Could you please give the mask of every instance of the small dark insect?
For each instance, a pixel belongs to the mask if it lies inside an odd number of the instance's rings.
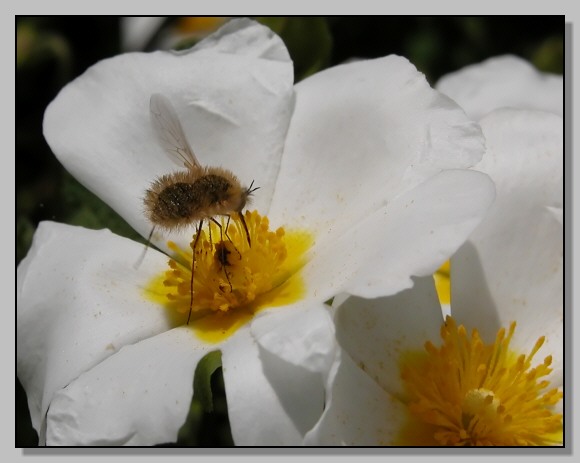
[[[222,242],[217,243],[215,247],[215,252],[214,256],[217,262],[223,267],[231,266],[232,265],[229,260],[229,256],[231,252],[228,248],[225,242],[221,241]]]
[[[222,240],[215,245],[215,250],[214,257],[223,270],[225,276],[229,285],[230,291],[233,291],[232,283],[231,282],[227,267],[231,267],[233,265],[230,259],[230,255],[233,252],[229,250],[226,242]],[[231,244],[238,254],[241,260],[241,255],[232,242]]]
[[[150,101],[150,112],[152,124],[162,145],[171,158],[184,166],[185,170],[163,175],[155,180],[145,194],[144,200],[145,216],[153,224],[148,243],[156,227],[169,231],[179,230],[197,222],[197,231],[193,246],[193,252],[190,291],[190,305],[187,323],[189,323],[193,302],[193,277],[195,261],[195,250],[204,220],[210,220],[222,227],[215,217],[237,214],[244,228],[248,243],[251,247],[251,238],[242,211],[250,201],[250,197],[256,188],[242,186],[237,177],[230,171],[220,167],[202,166],[191,149],[177,115],[170,101],[162,94],[152,94]],[[225,233],[227,237],[227,227]]]

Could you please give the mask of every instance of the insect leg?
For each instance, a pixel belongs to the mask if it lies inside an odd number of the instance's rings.
[[[209,239],[210,245],[210,249],[213,249],[213,245],[212,236],[211,226],[208,227]],[[215,220],[214,221],[215,223]]]
[[[242,257],[240,252],[235,245],[228,234],[228,229],[231,218],[232,217],[228,215],[227,218],[227,220],[225,228],[225,235],[234,248],[238,254],[239,258],[241,259]]]
[[[155,229],[155,226],[153,226],[147,240],[147,242],[143,251],[139,259],[134,265],[134,269],[138,269],[143,261],[146,253],[150,245],[151,239]]]
[[[195,257],[195,252],[200,235],[203,222],[201,219],[197,227],[196,236],[192,248],[192,265],[191,269],[190,292],[190,299],[189,312],[187,322],[188,325],[190,320],[192,310],[193,300],[193,289],[194,279]]]

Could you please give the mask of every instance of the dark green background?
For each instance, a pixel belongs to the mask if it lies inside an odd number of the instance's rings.
[[[62,87],[99,60],[121,53],[119,18],[115,17],[17,17],[16,114],[16,264],[27,254],[36,225],[43,220],[51,220],[93,228],[108,228],[121,235],[143,241],[124,221],[71,177],[53,156],[42,135],[42,119],[45,108]],[[325,17],[259,18],[282,36],[294,61],[296,80],[350,58],[368,58],[397,54],[407,57],[434,84],[442,75],[493,56],[509,53],[523,57],[544,71],[563,74],[564,16],[456,17],[400,17],[372,16],[368,17]],[[178,445],[219,446],[232,445],[227,418],[227,409],[218,357],[211,357],[201,368],[195,384],[206,384],[208,392],[193,401],[189,421],[180,434]],[[16,447],[35,447],[38,441],[35,431],[31,428],[25,394],[20,384],[16,379]],[[169,18],[162,27],[171,27],[178,18]],[[153,41],[144,48],[151,51],[155,46]],[[188,46],[192,41],[187,41],[180,46]]]

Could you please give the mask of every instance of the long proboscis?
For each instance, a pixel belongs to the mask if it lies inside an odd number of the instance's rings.
[[[240,211],[239,210],[238,215],[242,224],[244,228],[249,246],[251,249],[251,240],[248,228],[245,220],[244,215],[242,211]]]

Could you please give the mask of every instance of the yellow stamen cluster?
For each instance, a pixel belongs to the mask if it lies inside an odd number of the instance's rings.
[[[156,278],[147,288],[149,295],[178,313],[188,315],[191,303],[192,314],[191,319],[195,329],[213,332],[219,331],[231,333],[231,326],[238,326],[247,320],[248,316],[265,307],[281,306],[298,300],[305,290],[299,271],[304,264],[306,251],[311,245],[310,235],[304,232],[294,231],[287,232],[282,226],[274,231],[270,230],[268,217],[262,217],[255,211],[247,211],[244,216],[251,242],[251,247],[243,224],[238,217],[224,218],[219,225],[211,221],[200,231],[199,239],[194,233],[189,249],[182,249],[172,242],[167,243],[175,255],[169,262],[169,267],[160,278]],[[194,246],[193,291],[191,285],[192,257]],[[219,318],[208,317],[213,314]],[[224,328],[224,322],[229,326]]]
[[[413,428],[429,434],[422,445],[463,446],[531,446],[558,445],[562,443],[562,415],[553,412],[553,407],[562,399],[562,392],[556,388],[546,390],[550,382],[542,379],[551,372],[551,356],[546,357],[542,363],[532,369],[532,360],[545,341],[545,337],[540,337],[528,355],[517,355],[510,351],[510,345],[516,326],[515,322],[511,324],[507,333],[505,329],[499,329],[494,344],[485,344],[476,329],[469,337],[463,325],[457,326],[453,318],[448,316],[441,330],[443,345],[437,349],[430,341],[425,344],[426,354],[406,356],[402,363],[401,373],[408,399],[408,408],[412,416],[420,422],[420,426],[407,426],[401,437],[402,441],[422,444],[409,434]]]

